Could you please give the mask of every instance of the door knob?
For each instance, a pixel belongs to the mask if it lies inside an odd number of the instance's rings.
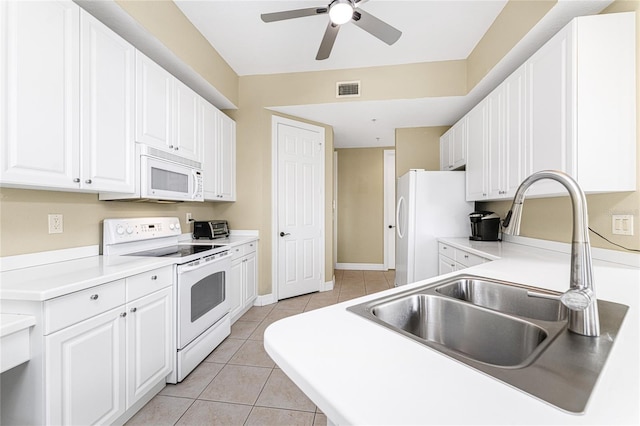
[[[280,235],[282,237],[289,235],[290,235],[290,233],[280,232],[279,236]]]
[[[395,226],[393,225],[388,225],[389,230],[390,229],[395,228]]]

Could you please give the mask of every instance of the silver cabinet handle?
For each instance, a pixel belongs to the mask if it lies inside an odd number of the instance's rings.
[[[90,296],[90,300],[96,300],[100,297],[99,296],[98,294],[94,294]]]
[[[122,312],[120,315],[120,317],[124,317],[123,318],[127,316],[127,313],[126,312]]]
[[[173,149],[175,147],[173,145],[169,145],[169,149]]]
[[[74,183],[78,183],[80,182],[80,178],[74,178],[73,181]]]
[[[179,147],[175,147],[174,150],[178,151],[179,149]]]
[[[467,259],[469,258],[469,255],[464,255],[464,258]]]
[[[92,180],[90,179],[88,179],[86,180],[85,181],[86,184],[91,184],[92,182]]]
[[[152,277],[151,275],[151,280],[157,280],[157,275],[153,275]]]
[[[138,310],[137,309],[136,307],[133,308],[132,309],[131,307],[130,312],[134,313]]]

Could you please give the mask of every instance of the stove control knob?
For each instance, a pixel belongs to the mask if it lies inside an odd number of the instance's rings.
[[[131,234],[133,233],[133,229],[130,225],[126,230],[127,234]]]
[[[116,233],[119,235],[123,235],[124,233],[124,227],[122,225],[118,225],[116,229]]]
[[[170,230],[174,230],[175,226],[172,222],[169,226]]]
[[[178,222],[176,222],[175,227],[176,230],[180,230],[180,223]]]

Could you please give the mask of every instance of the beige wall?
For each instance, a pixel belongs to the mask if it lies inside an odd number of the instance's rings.
[[[136,20],[183,61],[196,71],[232,103],[238,106],[238,76],[204,37],[188,20],[173,1],[161,0],[115,0],[118,5]]]
[[[411,169],[423,169],[432,171],[436,171],[440,169],[439,151],[439,142],[440,136],[450,128],[447,126],[436,127],[400,128],[396,130],[395,134],[396,152],[396,176],[399,177],[406,173]]]
[[[158,216],[175,216],[179,218],[184,233],[191,229],[185,220],[185,214],[190,211],[195,219],[204,220],[222,217],[216,217],[210,203],[188,203],[162,204],[113,201],[98,201],[98,194],[92,194],[0,188],[0,256],[5,256],[102,244],[102,228],[101,221],[106,218]],[[63,232],[59,234],[48,234],[48,214],[63,214]],[[234,227],[234,221],[230,220],[230,226]]]
[[[589,221],[591,228],[617,244],[640,250],[640,191],[633,192],[587,195]],[[572,218],[570,212],[570,202],[568,196],[548,199],[529,199],[525,201],[526,206],[523,210],[521,233],[525,236],[549,240],[567,242],[571,241]],[[640,1],[618,0],[602,12],[609,13],[636,11],[636,69],[640,70]],[[611,230],[611,214],[634,214],[634,236],[612,235]],[[489,210],[495,211],[503,217],[510,207],[510,202],[500,202],[482,203]],[[590,238],[592,246],[616,250],[622,250],[608,243],[592,233]],[[637,156],[637,184],[640,185],[640,132],[636,132],[638,139],[636,152]],[[640,79],[637,85],[637,114],[636,123],[640,129]]]
[[[337,263],[384,264],[383,242],[384,234],[383,210],[384,200],[384,151],[390,148],[353,148],[351,149],[337,149],[338,164],[337,203],[338,238],[337,245]]]

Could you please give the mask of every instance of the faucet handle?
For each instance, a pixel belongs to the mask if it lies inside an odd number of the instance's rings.
[[[593,292],[589,289],[568,289],[560,298],[561,302],[570,309],[577,311],[582,311],[589,307],[593,300]]]

